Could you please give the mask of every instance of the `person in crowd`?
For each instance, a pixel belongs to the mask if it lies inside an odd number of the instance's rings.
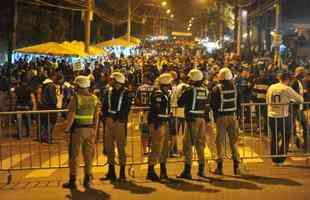
[[[250,103],[252,92],[252,86],[250,80],[250,69],[248,65],[246,64],[245,63],[242,67],[240,75],[237,77],[236,82],[236,87],[238,92],[240,103]],[[249,106],[243,106],[245,107],[240,107],[240,111],[239,109],[238,112],[239,119],[241,119],[246,122],[249,122],[250,120],[250,112]],[[242,127],[243,129],[246,127]]]
[[[56,83],[58,79],[58,74],[54,71],[50,71],[48,77],[50,78],[45,79],[43,83],[42,105],[42,110],[56,110],[57,108],[57,100],[56,87]],[[40,118],[41,120],[41,126],[40,141],[51,144],[53,141],[53,132],[55,125],[57,121],[57,113],[51,113],[47,112],[49,113],[42,114]]]
[[[263,69],[259,68],[258,71],[258,75],[256,79],[254,80],[253,93],[253,102],[258,104],[259,105],[255,106],[256,111],[256,115],[258,119],[258,130],[263,132],[266,133],[267,131],[267,107],[268,106],[264,105],[266,101],[266,95],[269,84],[268,78],[266,73]]]
[[[143,83],[142,85],[138,87],[136,96],[135,101],[135,105],[143,107],[149,107],[151,103],[151,95],[154,90],[154,85],[152,79],[147,74],[143,79]],[[139,123],[141,134],[142,146],[143,154],[146,155],[149,153],[150,142],[150,138],[149,127],[147,123],[147,117],[148,113],[143,110],[139,113]]]
[[[309,131],[309,127],[307,119],[304,113],[304,106],[302,103],[301,105],[297,105],[293,106],[293,128],[295,137],[297,135],[296,130],[296,119],[301,125],[301,127],[303,135],[303,144],[298,136],[296,142],[296,143],[298,147],[304,149],[306,152],[309,148],[309,136],[310,138]],[[291,84],[291,86],[300,96],[304,97],[305,93],[305,87],[303,83],[303,81],[306,75],[306,71],[305,71],[304,67],[297,67],[295,70],[295,75],[293,80]],[[293,143],[296,141],[292,141]]]
[[[28,80],[26,76],[23,76],[20,85],[16,87],[15,93],[16,95],[16,107],[17,111],[30,111],[31,109],[32,104],[31,99],[31,91],[28,84]],[[17,117],[17,138],[20,139],[23,137],[29,137],[30,135],[31,118],[30,114],[19,114],[18,112]],[[24,132],[23,127],[25,127],[25,131]]]
[[[290,114],[289,103],[293,100],[298,103],[303,103],[304,98],[296,92],[289,86],[291,77],[291,74],[287,71],[282,71],[278,76],[280,82],[272,85],[268,88],[266,98],[266,102],[268,106],[269,128],[271,132],[271,155],[276,156],[272,158],[273,162],[280,166],[284,163],[289,146],[289,141],[291,134],[291,130]]]

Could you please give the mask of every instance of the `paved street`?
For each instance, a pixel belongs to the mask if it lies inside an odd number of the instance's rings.
[[[40,177],[30,178],[26,176],[34,171],[29,171],[15,172],[13,178],[12,183],[8,185],[4,184],[6,174],[1,174],[1,187],[0,191],[1,199],[27,200],[34,199],[42,200],[55,199],[71,199],[75,200],[80,199],[160,199],[166,197],[172,199],[247,199],[275,199],[292,200],[290,199],[306,200],[310,199],[310,166],[306,167],[304,161],[296,161],[288,160],[285,166],[279,168],[273,165],[267,160],[262,163],[253,163],[247,164],[246,172],[248,175],[237,177],[232,176],[231,163],[225,162],[225,176],[216,176],[212,174],[208,174],[208,178],[204,179],[200,179],[194,176],[194,180],[190,181],[174,178],[182,169],[181,164],[170,164],[168,167],[171,180],[165,183],[153,183],[145,179],[146,172],[143,168],[137,171],[136,178],[129,177],[127,183],[121,184],[110,184],[108,181],[102,182],[98,179],[103,175],[103,171],[106,171],[106,167],[96,168],[94,176],[94,189],[86,192],[79,183],[79,191],[69,191],[61,188],[61,184],[67,179],[67,169],[60,169],[45,177]],[[193,170],[193,176],[198,171],[195,166]],[[48,169],[42,171],[47,173]],[[214,168],[213,163],[210,167]],[[82,175],[79,182],[81,183]]]

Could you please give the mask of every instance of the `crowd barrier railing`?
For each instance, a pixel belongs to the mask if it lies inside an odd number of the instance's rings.
[[[48,169],[67,168],[68,166],[69,155],[68,150],[70,135],[64,132],[66,125],[66,116],[67,110],[44,110],[40,111],[22,111],[0,112],[0,118],[5,124],[0,130],[0,171],[8,173],[8,182],[12,181],[12,172],[22,170]],[[239,138],[238,145],[241,162],[245,164],[244,160],[262,160],[267,158],[271,158],[275,161],[283,160],[287,157],[300,157],[309,158],[310,154],[309,141],[309,130],[310,110],[308,110],[308,104],[304,104],[304,110],[300,109],[299,105],[289,104],[289,117],[282,119],[274,119],[267,116],[267,105],[263,103],[249,103],[242,105],[237,117],[239,125]],[[132,107],[126,127],[127,139],[126,151],[129,176],[135,177],[136,168],[147,164],[148,155],[146,154],[145,150],[150,144],[149,136],[144,129],[147,125],[146,119],[148,107]],[[211,162],[217,160],[216,151],[216,131],[213,119],[206,130],[206,141],[205,156],[210,172]],[[107,163],[107,159],[104,153],[104,123],[100,121],[96,139],[93,166],[98,167],[104,167]],[[179,154],[179,156],[169,158],[168,162],[171,163],[183,162],[182,153],[182,138],[187,130],[182,116],[172,116],[175,121],[171,125],[177,131],[176,138]],[[231,159],[228,137],[225,137],[225,159]],[[198,161],[196,153],[194,153],[193,161]],[[175,113],[177,108],[173,108]],[[85,165],[81,162],[81,166]]]

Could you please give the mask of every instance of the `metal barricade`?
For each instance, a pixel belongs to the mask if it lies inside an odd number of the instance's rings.
[[[288,114],[287,117],[280,117],[276,116],[272,117],[268,116],[268,105],[264,103],[249,103],[247,104],[242,104],[241,109],[241,114],[239,117],[240,131],[241,133],[239,146],[241,145],[252,148],[243,148],[239,150],[240,156],[244,159],[256,159],[271,158],[276,163],[281,163],[288,157],[305,157],[307,163],[309,160],[310,153],[309,142],[309,119],[310,113],[308,109],[300,109],[300,104],[285,104],[287,105],[275,104],[269,106],[277,106],[277,109]],[[309,102],[302,105],[306,108],[308,108]]]
[[[65,123],[63,112],[64,114],[68,110],[55,110],[53,111],[32,111],[0,112],[1,118],[7,122],[0,130],[0,171],[8,172],[8,183],[12,179],[12,171],[20,170],[68,168],[68,153],[69,135],[64,133]],[[293,107],[295,105],[290,105],[290,117],[281,122],[281,120],[274,120],[267,117],[267,105],[262,103],[252,103],[250,104],[243,104],[241,108],[241,114],[238,118],[240,129],[239,144],[238,144],[241,161],[269,158],[276,159],[282,159],[285,157],[309,157],[309,131],[308,123],[310,111],[306,110],[301,113]],[[127,124],[127,140],[126,151],[129,174],[134,177],[135,173],[136,167],[143,165],[147,165],[148,155],[145,156],[143,140],[150,135],[142,135],[142,114],[144,122],[147,114],[148,108],[144,107],[132,107]],[[104,153],[104,123],[100,122],[96,139],[93,166],[99,167],[107,165],[107,159]],[[206,131],[207,142],[205,150],[205,158],[208,164],[210,172],[210,161],[217,160],[215,142],[216,132],[214,120],[211,120],[209,128]],[[184,120],[182,117],[174,116],[176,121],[174,125],[177,132],[177,142],[180,156],[169,159],[169,163],[183,162],[182,153],[182,140],[186,127],[182,127]],[[296,140],[296,134],[290,133],[297,133],[302,132],[303,137],[307,138],[304,143],[304,151],[297,150],[290,146],[289,143]],[[231,159],[227,136],[225,142],[225,159]],[[276,145],[279,141],[278,136],[280,134],[284,139],[281,149]],[[198,161],[197,156],[194,150],[194,155],[193,160]],[[290,130],[287,130],[287,122],[294,126],[288,126]],[[279,132],[280,125],[284,131]],[[298,126],[298,121],[300,121],[301,126]],[[30,126],[27,128],[29,122],[30,120]],[[80,166],[84,166],[83,161]],[[249,113],[245,114],[246,109]]]

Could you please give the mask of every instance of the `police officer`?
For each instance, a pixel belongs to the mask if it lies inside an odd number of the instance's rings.
[[[85,169],[84,167],[85,175],[84,182],[83,184],[86,189],[90,188],[92,173],[92,166],[94,151],[95,135],[98,124],[97,122],[100,106],[99,102],[96,96],[89,93],[90,82],[89,78],[85,76],[79,76],[75,79],[78,88],[76,93],[69,104],[68,123],[66,131],[71,133],[70,138],[69,155],[70,161],[69,159],[70,178],[69,182],[64,184],[63,187],[66,188],[76,189],[76,183],[75,183],[80,163],[79,158],[79,154],[81,147],[85,164]]]
[[[159,87],[154,90],[151,97],[151,102],[150,109],[148,115],[148,123],[150,128],[151,140],[151,152],[148,159],[148,168],[147,179],[154,181],[158,181],[161,179],[166,179],[168,178],[167,174],[166,163],[169,151],[169,128],[168,124],[171,110],[170,105],[170,98],[169,91],[171,88],[171,84],[173,80],[172,76],[168,73],[164,73],[158,77],[157,82]],[[160,179],[154,169],[155,164],[159,161],[160,163]]]
[[[269,125],[271,132],[271,154],[277,156],[272,159],[277,165],[282,165],[286,158],[285,156],[288,150],[289,139],[291,134],[291,127],[289,115],[290,111],[289,107],[289,103],[293,100],[298,103],[303,103],[303,97],[293,90],[289,85],[291,76],[289,72],[285,71],[279,73],[278,77],[280,82],[272,85],[268,88],[266,98],[266,102],[268,105],[268,111]]]
[[[111,85],[106,91],[103,95],[101,99],[102,103],[102,115],[105,125],[104,144],[108,159],[109,167],[108,173],[106,177],[100,180],[109,180],[114,181],[116,180],[115,169],[115,148],[114,143],[116,143],[119,155],[120,171],[119,180],[124,181],[126,177],[125,176],[126,154],[125,150],[126,142],[126,133],[128,117],[131,105],[131,99],[128,90],[125,86],[125,77],[122,73],[118,72],[111,73]]]
[[[203,74],[200,70],[196,69],[192,69],[188,74],[190,82],[190,87],[183,93],[178,101],[178,105],[184,108],[186,123],[186,130],[184,138],[183,146],[183,150],[185,157],[185,166],[183,171],[178,178],[182,178],[191,179],[192,151],[192,146],[195,146],[197,153],[199,161],[199,169],[198,176],[205,177],[205,158],[204,151],[206,139],[206,124],[209,119],[209,105],[208,98],[209,92],[207,88],[203,86]]]
[[[217,135],[216,139],[217,155],[218,158],[217,163],[217,167],[215,173],[219,175],[223,175],[223,170],[224,148],[225,136],[228,135],[229,139],[230,146],[232,153],[234,174],[238,174],[240,172],[239,167],[239,158],[238,147],[237,145],[239,132],[238,123],[236,119],[237,103],[237,90],[235,85],[233,81],[233,76],[231,70],[228,68],[222,68],[219,72],[218,76],[219,82],[213,89],[211,95],[211,107],[213,111],[214,117],[216,124]]]

